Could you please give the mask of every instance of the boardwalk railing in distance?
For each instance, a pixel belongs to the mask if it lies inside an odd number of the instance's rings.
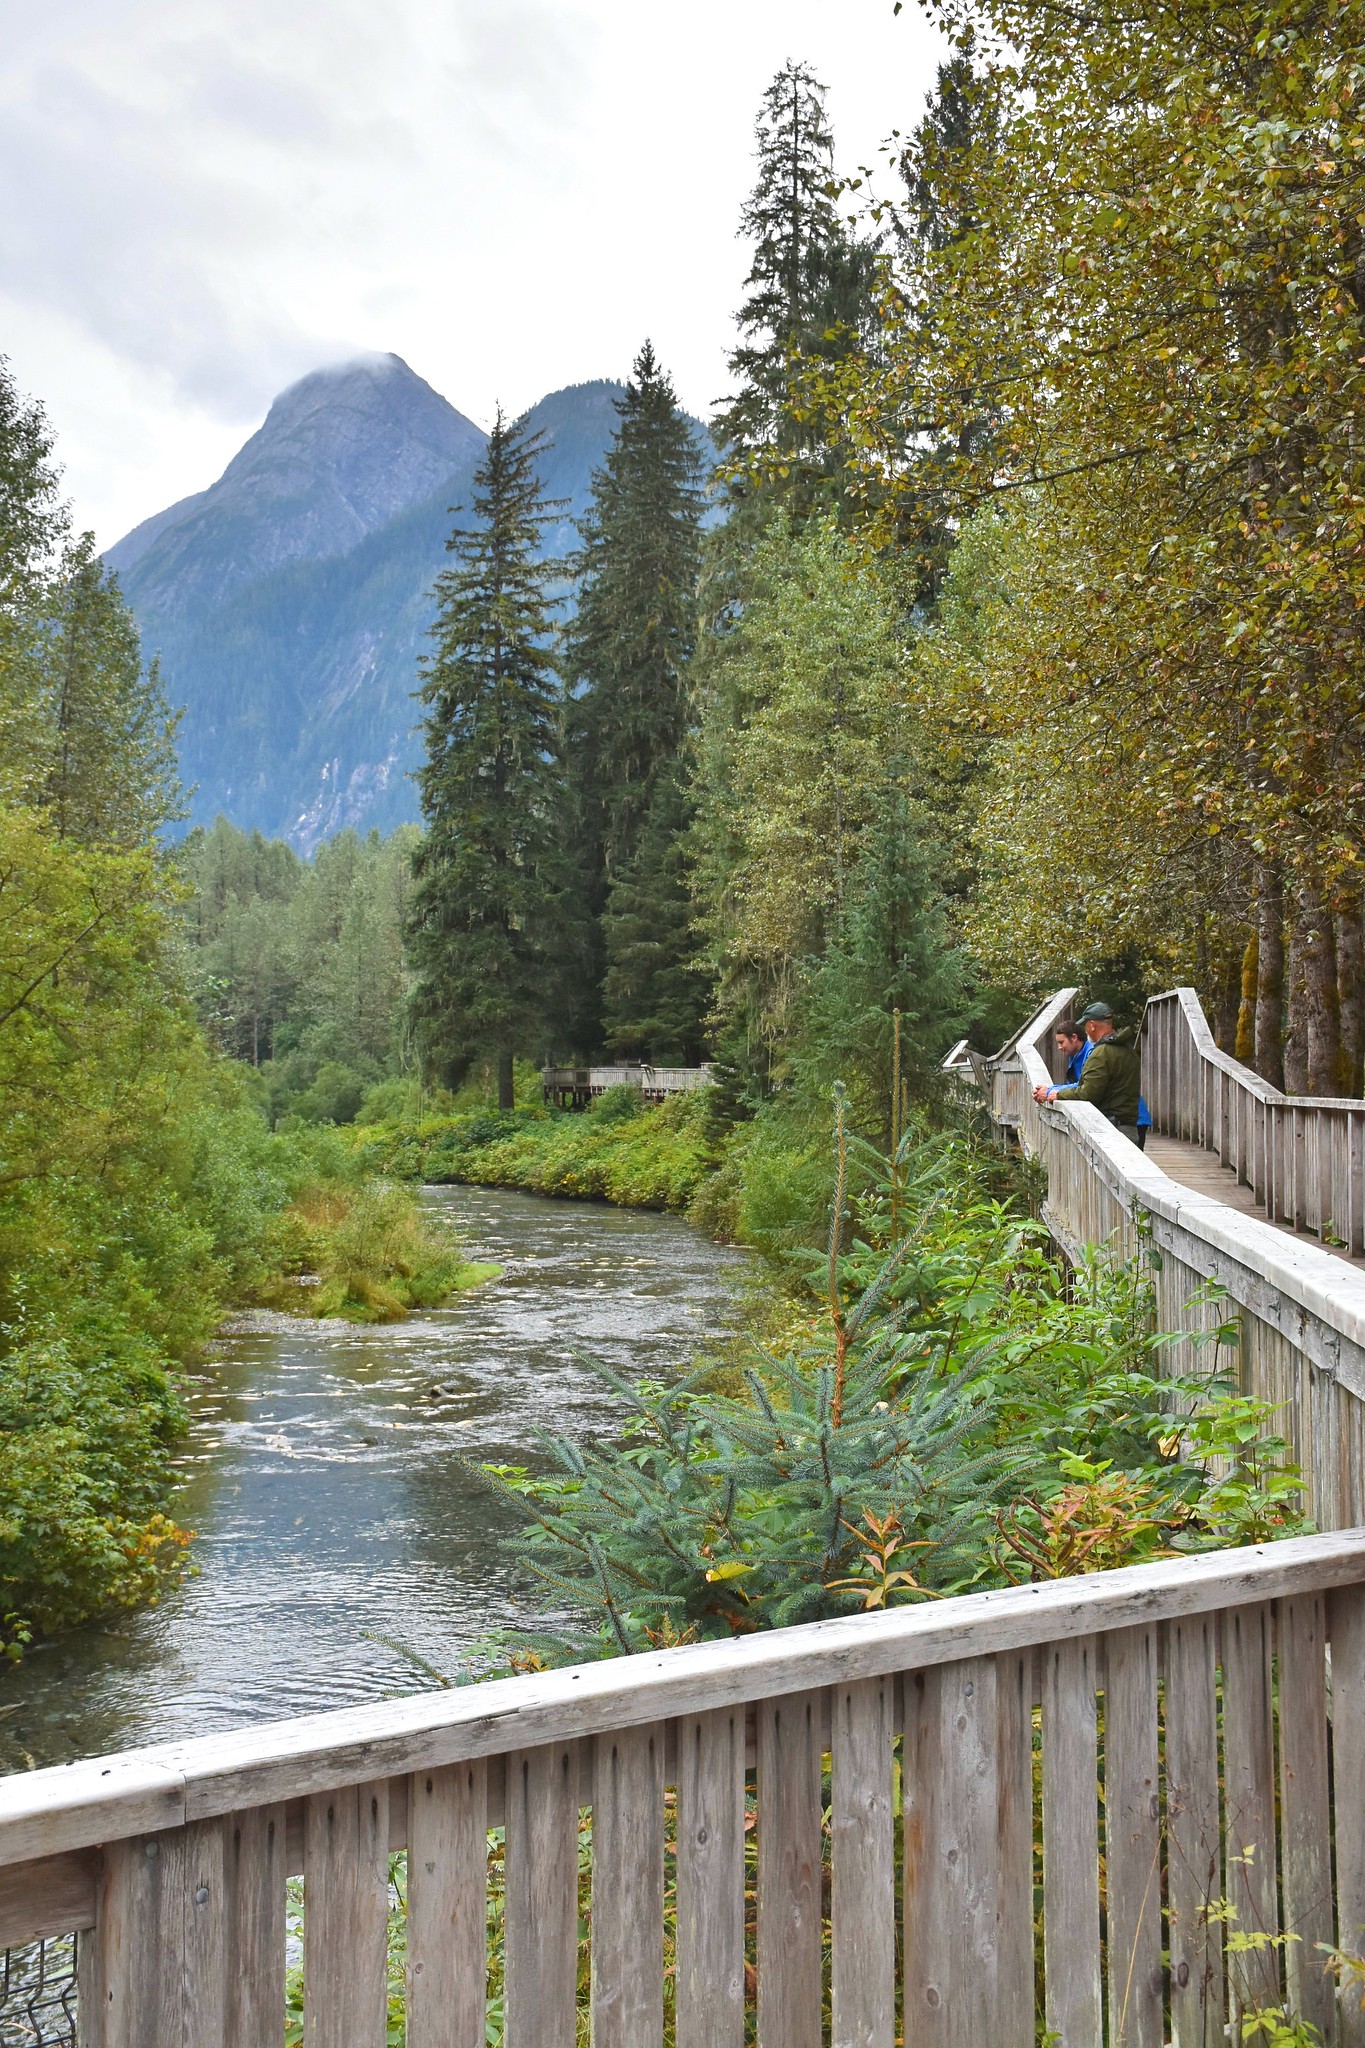
[[[710,1085],[714,1071],[708,1063],[696,1068],[657,1067],[646,1064],[622,1063],[595,1067],[545,1067],[542,1071],[542,1090],[545,1100],[566,1107],[583,1107],[612,1088],[627,1087],[638,1089],[646,1099],[657,1103],[672,1095],[692,1092]]]
[[[1321,1527],[1344,1528],[1365,1524],[1365,1273],[1316,1245],[1172,1180],[1088,1104],[1038,1105],[1033,1086],[1054,1079],[1056,1023],[1071,1011],[1074,989],[1052,995],[998,1056],[977,1063],[979,1083],[991,1121],[1047,1167],[1044,1220],[1073,1260],[1085,1246],[1106,1245],[1128,1255],[1145,1241],[1153,1248],[1159,1329],[1196,1338],[1222,1325],[1235,1333],[1242,1391],[1272,1402],[1306,1476],[1309,1508]],[[1238,1131],[1248,1142],[1229,1163],[1252,1157],[1251,1133],[1271,1131],[1256,1156],[1270,1159],[1272,1176],[1290,1173],[1296,1148],[1303,1161],[1330,1165],[1338,1191],[1345,1188],[1341,1162],[1358,1157],[1364,1105],[1279,1097],[1214,1046],[1193,991],[1179,990],[1149,1002],[1143,1037],[1143,1085],[1158,1130],[1226,1143]],[[1190,1345],[1174,1345],[1163,1354],[1174,1370],[1189,1371],[1207,1354]],[[1359,1219],[1359,1195],[1334,1213]],[[1261,1123],[1242,1105],[1244,1081]],[[958,1051],[953,1073],[960,1076],[965,1055]]]
[[[1323,1944],[1357,1952],[1365,1938],[1365,1533],[1320,1536],[993,1592],[382,1703],[0,1780],[0,1938],[79,1929],[79,2032],[85,2048],[279,2048],[286,1994],[286,1880],[301,1871],[304,2038],[311,2048],[381,2048],[387,2038],[393,1874],[401,1879],[408,2048],[484,2048],[490,1981],[506,2048],[572,2048],[588,2015],[595,2048],[736,2048],[754,2036],[775,2048],[890,2048],[898,2039],[948,2048],[1032,2048],[1044,2025],[1065,2048],[1214,2044],[1240,2010],[1289,2004],[1342,2048],[1365,2044],[1358,2003],[1338,1998]]]
[[[1287,1096],[1217,1047],[1194,990],[1179,987],[1148,1000],[1142,1028],[1144,1090],[1158,1131],[1205,1146],[1251,1190],[1268,1217],[1333,1240],[1354,1254],[1365,1252],[1365,1100]]]

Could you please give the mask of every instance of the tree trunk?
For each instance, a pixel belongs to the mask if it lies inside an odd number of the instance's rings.
[[[501,1050],[498,1055],[497,1071],[498,1075],[498,1106],[500,1110],[512,1110],[515,1105],[513,1055],[511,1050]]]
[[[1362,1069],[1365,1064],[1365,899],[1358,895],[1342,902],[1336,912],[1336,947],[1341,1049],[1341,1089],[1346,1095],[1359,1096],[1365,1083]]]
[[[1241,969],[1235,955],[1221,960],[1217,978],[1214,1033],[1216,1045],[1225,1052],[1234,1053],[1240,1019]]]
[[[1252,1064],[1255,1054],[1255,1032],[1259,953],[1258,935],[1254,930],[1244,949],[1241,973],[1240,1002],[1237,1019],[1233,1056],[1244,1065]]]
[[[1276,1088],[1283,1085],[1283,1053],[1282,1046],[1285,972],[1282,889],[1278,872],[1263,866],[1258,875],[1258,912],[1255,1014],[1253,1045],[1255,1071]]]
[[[1340,1083],[1341,1045],[1334,924],[1331,908],[1321,887],[1307,883],[1296,893],[1295,920],[1300,927],[1308,1093],[1320,1096],[1334,1095]]]
[[[1307,1094],[1308,1088],[1307,1046],[1302,936],[1298,918],[1291,913],[1288,924],[1284,983],[1287,1014],[1284,1035],[1283,1058],[1283,1088],[1291,1095]]]

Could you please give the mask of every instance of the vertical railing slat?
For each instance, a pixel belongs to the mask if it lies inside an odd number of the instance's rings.
[[[510,1754],[506,1764],[505,2028],[507,2048],[574,2048],[576,2029],[578,1924],[578,1811],[577,1758],[574,1744],[558,1743]]]
[[[1156,1630],[1135,1628],[1111,1633],[1106,1639],[1104,1713],[1105,1768],[1104,1772],[1107,1893],[1107,1964],[1110,2048],[1162,2048],[1164,1987],[1161,1959],[1161,1841],[1158,1756],[1158,1712]]]
[[[894,1680],[889,1677],[847,1683],[833,1690],[831,1712],[832,1977],[832,2048],[893,2048],[895,2028],[895,1892],[893,1796]]]
[[[1279,1933],[1276,1873],[1275,1800],[1270,1610],[1263,1602],[1225,1611],[1221,1625],[1221,1660],[1223,1676],[1225,1887],[1235,1933],[1267,1939],[1261,1948],[1229,1948],[1228,1977],[1233,2014],[1272,2008],[1280,2001],[1280,1951],[1271,1944]]]
[[[1327,1728],[1325,1600],[1312,1593],[1280,1603],[1276,1618],[1279,1680],[1280,1786],[1285,1930],[1292,1938],[1284,1951],[1290,2009],[1317,2028],[1325,2041],[1331,2041],[1335,2009],[1334,1985],[1321,1945],[1334,1941]]]
[[[486,2033],[487,1945],[487,1764],[482,1758],[412,1775],[408,1788],[406,2048],[484,2048]]]
[[[224,2048],[278,2048],[280,2012],[284,2009],[286,1965],[286,1824],[283,1804],[240,1812],[230,1817],[224,1830],[224,1857],[228,1928],[227,2019]]]
[[[1027,1650],[1000,1654],[995,1660],[999,1751],[997,1774],[998,1816],[998,1902],[1000,1921],[996,2013],[990,2048],[1033,2048],[1035,2030],[1033,1738],[1033,1653]]]
[[[969,2048],[972,2043],[995,2041],[1000,1987],[1000,1722],[995,1658],[975,1658],[909,1675],[905,1678],[905,2005],[907,2038],[944,2048]]]
[[[677,1723],[677,1923],[676,2048],[744,2048],[744,1812],[745,1718],[743,1708],[725,1708],[682,1719]]]
[[[759,1703],[757,1714],[758,1812],[758,2048],[821,2048],[822,2004],[822,1820],[820,1693],[805,1692]]]
[[[1336,1844],[1337,1917],[1335,1941],[1343,1952],[1357,1957],[1365,1952],[1365,1585],[1333,1592],[1330,1604],[1332,1773]],[[1365,2048],[1365,2013],[1358,1988],[1343,1987],[1339,2002],[1339,2048]]]
[[[591,1951],[593,2048],[662,2048],[664,2019],[663,1992],[664,1730],[653,1723],[596,1737],[593,1794]]]
[[[1098,1867],[1098,1822],[1095,1642],[1084,1638],[1047,1645],[1043,1660],[1043,1863],[1046,2018],[1060,2048],[1098,2048],[1103,2031]]]
[[[304,1857],[304,2048],[387,2048],[388,1786],[384,1780],[312,1795],[305,1804]]]
[[[1167,1623],[1164,1640],[1166,1807],[1172,2048],[1214,2048],[1226,2039],[1221,1919],[1215,1916],[1222,1893],[1217,1712],[1217,1622],[1215,1616],[1198,1616]]]

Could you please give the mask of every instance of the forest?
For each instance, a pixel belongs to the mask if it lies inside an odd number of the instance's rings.
[[[0,1601],[11,1646],[117,1602],[153,1598],[184,1549],[168,1510],[178,1368],[231,1300],[279,1300],[291,1274],[317,1269],[343,1313],[400,1313],[459,1284],[458,1250],[426,1237],[408,1183],[470,1177],[675,1208],[772,1256],[783,1318],[842,1317],[872,1276],[840,1234],[849,1215],[889,1254],[902,1228],[873,1229],[891,1174],[917,1174],[939,1277],[886,1296],[941,1355],[942,1412],[910,1415],[843,1568],[859,1601],[921,1425],[943,1443],[937,1591],[972,1580],[953,1530],[961,1497],[984,1530],[1010,1442],[1058,1393],[1011,1365],[979,1414],[958,1339],[936,1336],[970,1243],[992,1252],[1010,1343],[1060,1345],[1081,1382],[1141,1321],[1112,1274],[1071,1302],[1020,1217],[1028,1203],[981,1162],[935,1093],[936,1064],[959,1035],[993,1046],[1044,989],[1075,981],[1135,1022],[1146,991],[1192,982],[1227,1049],[1291,1092],[1359,1096],[1365,1047],[1365,735],[1358,661],[1365,476],[1356,418],[1365,379],[1365,27],[1357,0],[1173,9],[1154,0],[1072,16],[1039,0],[943,0],[933,9],[952,45],[924,115],[861,180],[838,181],[824,86],[799,62],[777,73],[758,113],[755,182],[739,223],[751,262],[710,462],[650,341],[642,341],[573,557],[548,559],[535,434],[499,414],[437,585],[430,649],[413,683],[423,827],[326,841],[310,860],[227,819],[180,837],[174,716],[111,576],[68,520],[43,410],[0,380],[0,1078],[8,1133],[0,1205]],[[1296,1526],[1258,1466],[1252,1512],[1170,1472],[1154,1392],[1138,1425],[1055,1423],[1054,1487],[1089,1487],[1138,1555],[1177,1530]],[[644,1567],[623,1550],[600,1583],[602,1643],[631,1648],[684,1613],[791,1619],[827,1599],[831,1569],[706,1595],[714,1570],[622,1605]],[[540,1063],[602,1056],[713,1067],[697,1105],[551,1116],[539,1102]],[[835,1187],[831,1282],[809,1280],[830,1216],[834,1098],[855,1165]],[[522,1480],[561,1578],[578,1574],[552,1492]],[[377,1272],[365,1249],[366,1216],[389,1203],[408,1247]],[[666,1494],[677,1418],[645,1403],[639,1423]],[[874,1434],[886,1358],[869,1341],[857,1412]],[[1026,1570],[1047,1514],[1031,1495],[1011,1523]],[[798,1341],[774,1401],[813,1383]]]

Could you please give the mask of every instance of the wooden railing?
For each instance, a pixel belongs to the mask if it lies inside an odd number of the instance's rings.
[[[301,1870],[304,2039],[309,2048],[382,2048],[387,2036],[391,1853],[402,1850],[407,2048],[484,2048],[490,1973],[499,1988],[505,2048],[612,2048],[741,2048],[755,2023],[759,2048],[1032,2047],[1045,2024],[1059,2048],[1213,2048],[1230,2015],[1286,2002],[1343,2048],[1365,2044],[1359,2005],[1338,1997],[1321,1943],[1358,1953],[1365,1936],[1365,1531],[988,1593],[385,1703],[0,1780],[0,1941],[80,1928],[80,2037],[86,2048],[281,2048],[286,1992],[286,1879]],[[489,1915],[489,1868],[499,1874],[499,1912]]]
[[[1158,1327],[1193,1337],[1230,1319],[1237,1330],[1242,1389],[1275,1404],[1307,1479],[1310,1509],[1323,1528],[1365,1525],[1365,1273],[1322,1249],[1172,1180],[1088,1104],[1038,1105],[1032,1098],[1035,1084],[1055,1078],[1055,1023],[1070,1011],[1074,990],[1055,994],[996,1058],[977,1063],[977,1078],[996,1130],[1009,1132],[1046,1168],[1045,1220],[1073,1259],[1088,1245],[1106,1245],[1130,1254],[1144,1241],[1154,1248]],[[1144,1027],[1143,1087],[1159,1129],[1224,1145],[1235,1131],[1248,1139],[1261,1130],[1261,1156],[1288,1185],[1307,1186],[1306,1172],[1291,1165],[1296,1150],[1310,1163],[1357,1157],[1365,1104],[1314,1104],[1281,1097],[1214,1048],[1193,993],[1181,989],[1148,1005],[1153,1024]],[[1193,1362],[1189,1347],[1176,1345],[1164,1355],[1183,1370]],[[1347,1149],[1327,1135],[1342,1110]],[[953,1073],[962,1080],[965,1054],[955,1048]],[[1314,1138],[1311,1108],[1323,1110]]]
[[[1365,1252],[1365,1100],[1287,1096],[1216,1046],[1194,990],[1181,987],[1148,1000],[1142,1028],[1143,1084],[1156,1129],[1207,1147],[1252,1190],[1268,1217],[1335,1241],[1353,1253]]]

